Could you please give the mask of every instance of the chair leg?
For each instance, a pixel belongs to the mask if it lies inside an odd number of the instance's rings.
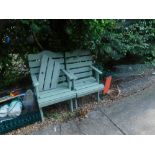
[[[75,107],[77,110],[78,107],[77,98],[75,98]]]
[[[42,108],[40,108],[41,120],[42,121],[44,121],[44,117]]]
[[[100,98],[100,92],[98,90],[97,97],[97,101],[98,103],[101,99]]]
[[[70,103],[70,109],[72,113],[74,109],[73,106],[73,100],[71,98]]]

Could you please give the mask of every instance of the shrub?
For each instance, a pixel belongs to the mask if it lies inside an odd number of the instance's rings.
[[[26,70],[19,72],[21,65],[26,69],[27,63],[27,54],[40,51],[44,49],[55,51],[70,51],[76,49],[88,49],[92,51],[96,56],[98,64],[104,66],[117,63],[128,56],[135,57],[136,62],[150,62],[155,65],[154,57],[155,58],[154,46],[155,34],[155,20],[112,20],[104,19],[102,20],[0,20],[0,40],[1,44],[0,49],[0,72],[1,76],[0,81],[1,84],[0,87],[9,85],[9,84],[26,75]]]

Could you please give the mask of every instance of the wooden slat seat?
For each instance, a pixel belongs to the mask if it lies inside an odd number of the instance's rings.
[[[60,88],[51,89],[53,90],[45,91],[40,93],[40,98],[39,96],[38,102],[40,107],[43,107],[54,104],[68,100],[76,98],[76,93],[65,87],[58,87]]]
[[[94,93],[99,92],[97,91],[102,91],[104,87],[104,85],[103,84],[99,84],[96,82],[89,84],[84,84],[86,85],[77,87],[75,86],[76,93],[78,98],[81,97]]]
[[[81,80],[77,80],[75,83],[74,88],[76,91],[77,97],[79,97],[86,96],[86,95],[100,91],[102,91],[104,87],[104,86],[103,84],[99,84],[95,78],[91,77],[92,78],[89,78]]]

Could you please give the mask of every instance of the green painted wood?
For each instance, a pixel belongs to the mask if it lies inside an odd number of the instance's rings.
[[[91,77],[92,75],[92,71],[88,71],[90,72],[79,73],[74,75],[78,77],[78,79],[81,78]]]
[[[38,61],[36,60],[32,61],[29,61],[29,67],[31,68],[36,67],[40,67],[41,61],[39,59]]]
[[[95,72],[95,77],[98,83],[99,83],[99,73],[97,72]]]
[[[40,68],[41,67],[36,67],[38,68],[30,68],[30,73],[33,74],[39,74]]]
[[[42,108],[39,108],[41,116],[41,121],[44,121],[44,117]]]
[[[46,91],[40,92],[40,98],[44,98],[52,96],[56,96],[54,95],[63,93],[67,92],[70,92],[70,89],[66,87],[65,87],[61,86],[63,87],[58,87],[58,88]]]
[[[90,67],[92,64],[92,57],[90,52],[88,51],[81,51],[83,52],[76,50],[78,51],[71,52],[73,53],[68,53],[67,51],[66,56],[66,67],[69,72],[74,74],[78,79],[81,78],[86,78],[92,76],[92,68]]]
[[[74,110],[73,104],[73,100],[71,98],[70,103],[70,109],[72,113]]]
[[[61,64],[61,68],[63,69],[65,68],[64,63],[64,54],[59,52],[57,53],[52,52],[48,51],[43,51],[43,52],[36,54],[30,54],[28,55],[28,59],[29,63],[30,71],[31,74],[35,74],[40,72],[41,59],[43,55],[46,55],[50,57],[54,60],[55,60]]]
[[[100,98],[100,91],[98,91],[97,96],[97,101],[98,103],[101,99]]]
[[[48,51],[43,51],[43,52],[36,54],[30,54],[28,57],[29,61],[30,73],[33,74],[37,75],[38,78],[40,76],[38,75],[40,72],[40,67],[38,61],[41,61],[42,56],[46,54],[47,55],[51,57],[55,60],[59,62],[61,64],[61,68],[63,69],[65,68],[64,63],[64,57],[63,53],[55,53]],[[65,76],[64,76],[63,72],[62,75],[65,77],[60,77],[59,79],[61,83],[62,82],[66,80]],[[34,62],[36,61],[37,63]]]
[[[57,87],[58,82],[59,78],[60,70],[60,63],[55,61],[54,63],[52,76],[50,88],[52,89]]]
[[[45,98],[38,99],[39,107],[43,107],[57,103],[72,99],[76,97],[76,93],[74,91],[71,91],[63,93],[59,94],[56,94],[56,95]]]
[[[71,73],[75,74],[73,73],[77,74],[76,73],[84,72],[91,71],[90,67],[83,67],[74,69],[69,70],[71,71]],[[66,81],[66,75],[65,77],[63,72],[60,72],[59,81],[59,82],[63,82]],[[34,68],[31,72],[32,74],[37,73],[39,72],[39,68]],[[64,69],[64,65],[63,67],[60,68]]]
[[[102,71],[101,71],[94,66],[91,66],[92,69],[99,74],[102,74]]]
[[[40,69],[40,66],[36,67],[32,67],[30,68],[30,72],[31,74],[35,74],[39,73]],[[60,63],[61,59],[60,61],[57,62],[59,62],[61,67],[60,66],[61,69],[65,69],[65,67],[63,63]],[[57,61],[56,58],[55,60]],[[64,75],[63,73],[62,75]],[[54,60],[54,59],[53,58],[53,60]]]
[[[47,90],[51,88],[51,81],[53,77],[54,63],[53,59],[49,59],[48,63],[47,64],[47,70],[45,74],[44,86],[44,90]]]
[[[72,82],[69,79],[69,77],[67,80],[66,76],[71,76],[62,71],[62,69],[65,69],[64,58],[64,54],[62,53],[55,53],[47,51],[43,51],[43,52],[36,54],[31,54],[28,56],[30,71],[31,77],[35,76],[36,81],[40,82],[39,83],[39,85],[36,85],[35,89],[35,93],[36,93],[39,106],[42,117],[43,120],[43,116],[42,107],[43,107],[61,102],[68,100],[70,100],[76,98],[76,93],[75,91],[71,91],[72,86]],[[56,63],[53,63],[53,61],[55,62],[56,60]]]
[[[87,77],[89,78],[80,79],[76,80],[75,83],[76,84],[80,85],[81,83],[82,85],[86,82],[91,82],[89,83],[96,82],[96,79],[93,77]]]
[[[89,78],[79,79],[75,80],[75,84],[78,83],[82,83],[88,81],[92,82],[96,82],[96,79],[93,77],[87,77]]]
[[[74,68],[86,67],[87,65],[87,67],[92,65],[92,61],[85,61],[87,62],[75,63],[71,64],[67,64],[67,67],[66,65],[67,70],[69,70],[73,68],[76,69]]]
[[[43,55],[46,55],[53,58],[53,59],[64,58],[64,57],[63,53],[57,52],[57,53],[50,51],[42,51],[42,52],[35,54],[29,54],[28,56],[28,60],[31,61],[37,60],[41,59]]]
[[[69,71],[63,70],[62,71],[67,77],[68,78],[71,80],[72,80],[77,77],[73,76],[75,75],[67,72]]]
[[[92,56],[91,58],[91,53],[88,51],[83,51],[82,53],[77,50],[78,51],[71,52],[73,53],[66,52],[66,67],[70,75],[67,75],[64,71],[60,71],[59,76],[59,78],[54,77],[54,81],[56,81],[56,79],[60,79],[58,81],[58,85],[50,90],[44,90],[39,92],[40,96],[40,98],[38,98],[39,107],[43,107],[63,101],[68,100],[70,100],[77,97],[81,97],[95,92],[98,92],[104,88],[103,84],[101,84],[97,83],[98,80],[94,78],[92,73],[92,69],[96,72],[97,72],[96,68],[92,68],[91,67],[93,63]],[[39,61],[45,53],[53,59],[60,63],[60,69],[64,69],[65,67],[64,61],[64,57],[63,53],[57,54],[58,53],[53,53],[46,51],[45,51],[40,54],[35,56],[34,55],[29,57],[30,72],[34,74],[39,77],[38,73],[40,73],[41,65],[40,67]],[[73,73],[78,79],[75,80],[74,83],[76,90],[70,91],[72,90],[68,89],[72,87],[72,82],[70,81],[66,82],[66,77],[70,77]],[[46,77],[45,75],[45,81],[50,78],[48,76]],[[56,69],[56,71],[59,70],[59,69]],[[48,82],[47,86],[50,83]],[[32,61],[36,60],[36,62]],[[71,71],[72,74],[70,74]]]
[[[95,84],[95,86],[100,84],[97,83],[97,81],[94,77],[90,77],[88,78],[80,79],[75,81],[75,89],[78,90],[83,89],[94,86]]]
[[[75,100],[75,109],[78,109],[77,97]]]
[[[73,63],[85,61],[92,61],[92,56],[88,55],[90,56],[81,56],[71,57],[67,58],[67,63]]]
[[[69,91],[71,92],[66,92],[62,94],[58,94],[54,96],[52,96],[45,98],[40,98],[38,99],[39,107],[45,107],[49,105],[55,104],[56,103],[61,102],[72,99],[72,98],[76,98],[76,93]]]
[[[71,57],[78,56],[81,55],[79,56],[84,56],[88,55],[86,56],[91,55],[90,51],[86,51],[76,50],[72,52],[66,52],[65,54],[66,58]]]
[[[60,76],[58,82],[59,83],[65,82],[66,80],[66,76],[64,75],[62,76]]]
[[[47,65],[49,58],[47,55],[43,55],[41,62],[41,64],[39,76],[39,81],[38,79],[39,83],[39,91],[43,91],[44,89],[44,84],[45,78],[47,67]]]
[[[69,87],[68,83],[70,82],[66,81],[64,82],[58,83],[58,86],[62,87],[60,86],[64,86],[68,88],[69,88]]]
[[[62,82],[66,81],[66,77],[63,72],[60,71],[60,75],[58,81],[58,82]],[[38,78],[40,70],[38,67],[37,69],[33,69],[31,70],[30,68],[30,74],[35,74]],[[62,68],[62,67],[61,66],[61,68]],[[63,68],[64,70],[64,67]]]
[[[60,63],[55,61],[49,57],[45,55],[44,55],[42,59],[41,64],[39,76],[39,82],[40,84],[39,89],[40,91],[56,88],[58,83],[60,71]]]
[[[28,57],[28,61],[33,61],[40,60],[42,56],[40,55],[42,54],[37,53],[39,54],[29,54]]]
[[[103,90],[104,86],[103,84],[95,84],[97,85],[93,85],[93,86],[82,89],[80,89],[76,90],[77,96],[78,97],[80,97],[88,95],[96,92],[101,91]]]
[[[87,81],[86,79],[82,79],[75,82],[75,87],[79,87],[84,86],[88,84],[97,83],[96,79],[92,77],[93,78],[87,78]]]
[[[31,74],[32,81],[34,86],[38,86],[39,84],[39,80],[38,82],[37,77],[34,73],[32,76]]]
[[[78,77],[78,79],[74,80],[73,85],[75,90],[77,94],[77,97],[81,97],[89,94],[97,92],[99,95],[99,91],[103,90],[104,85],[103,84],[99,84],[99,74],[101,74],[101,71],[100,71],[92,65],[93,65],[93,60],[90,52],[88,51],[78,51],[78,50],[71,53],[67,52],[66,55],[66,67],[68,71]],[[93,77],[92,71],[95,71],[95,77]]]
[[[75,85],[75,90],[85,89],[90,87],[97,86],[99,84],[96,82],[92,82],[94,83],[86,83],[82,85]]]
[[[52,58],[53,59],[55,59],[64,58],[64,54],[61,52],[56,52],[48,51],[44,51],[43,50],[42,55],[46,55]]]
[[[79,68],[71,69],[70,70],[73,74],[86,72],[91,71],[93,70],[88,66],[87,67],[83,67]]]

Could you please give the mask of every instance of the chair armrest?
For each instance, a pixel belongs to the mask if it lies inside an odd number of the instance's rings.
[[[69,78],[68,82],[69,86],[69,88],[74,90],[75,82],[76,78],[77,79],[79,78],[77,77],[72,73],[63,69],[62,68],[63,73]]]
[[[76,80],[77,78],[74,74],[67,71],[63,69],[61,69],[64,74],[70,79],[68,80]]]
[[[39,83],[37,79],[36,75],[32,74],[34,75],[31,75],[32,80],[33,84],[33,85],[35,88],[34,87],[35,93],[35,94],[37,97],[38,99],[39,97],[39,87],[38,89]]]
[[[95,67],[94,66],[90,66],[91,68],[97,72],[97,73],[102,74],[102,71],[101,71]]]
[[[39,85],[39,83],[37,79],[36,75],[31,75],[32,80],[34,87],[40,86]]]

